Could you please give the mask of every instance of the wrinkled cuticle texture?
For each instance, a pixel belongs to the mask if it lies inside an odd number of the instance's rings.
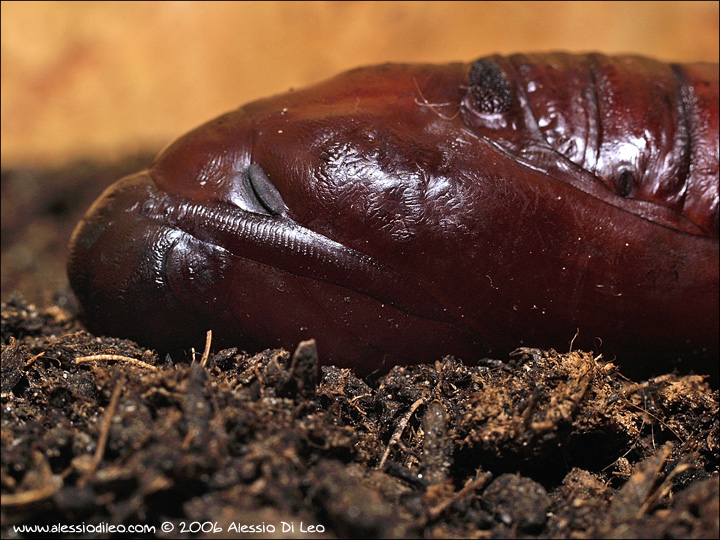
[[[565,350],[577,332],[573,347],[595,350],[642,375],[663,365],[716,373],[718,353],[718,83],[717,64],[668,64],[641,57],[553,53],[484,57],[471,64],[378,66],[353,70],[309,88],[256,101],[195,129],[166,148],[148,169],[118,182],[98,200],[75,230],[67,271],[90,330],[128,337],[167,351],[202,346],[206,329],[212,329],[216,346],[293,348],[301,339],[316,338],[322,361],[356,368],[361,374],[400,363],[432,362],[450,353],[470,362],[524,345]]]

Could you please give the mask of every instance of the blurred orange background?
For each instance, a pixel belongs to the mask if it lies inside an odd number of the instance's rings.
[[[128,153],[154,151],[191,128],[248,101],[309,84],[353,67],[388,62],[430,62],[469,61],[486,54],[551,50],[590,51],[643,54],[670,61],[718,61],[718,2],[2,2],[2,166],[10,167],[22,165],[55,166],[80,158],[113,159]]]

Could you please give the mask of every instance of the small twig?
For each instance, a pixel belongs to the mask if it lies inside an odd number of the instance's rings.
[[[198,433],[198,429],[189,429],[181,444],[181,449],[184,451],[188,451],[193,440],[197,437]]]
[[[670,494],[674,486],[673,482],[675,478],[689,469],[695,468],[689,463],[688,456],[684,455],[673,469],[669,473],[664,480],[653,492],[647,496],[645,501],[639,511],[637,515],[642,516],[646,514],[652,506],[656,505],[662,499]]]
[[[24,368],[26,368],[36,361],[40,357],[44,356],[45,352],[46,351],[43,351],[36,355],[35,355],[25,362],[27,363],[24,364]],[[12,346],[12,341],[11,344]]]
[[[392,447],[399,442],[407,424],[417,408],[425,402],[425,396],[416,401],[411,407],[407,414],[401,419],[395,432],[392,436],[378,466],[378,470],[382,470],[388,457]]]
[[[80,363],[96,361],[119,361],[132,364],[144,368],[152,370],[158,370],[157,367],[134,358],[121,355],[103,354],[95,355],[80,357],[74,359],[75,363]]]
[[[16,493],[3,494],[0,502],[0,506],[5,507],[26,505],[35,502],[49,498],[62,487],[62,482],[58,481],[51,481],[51,482],[39,488]]]
[[[579,330],[580,332],[579,326],[576,330],[576,332],[571,340],[569,347],[569,351],[567,352],[571,353],[572,352],[575,339],[579,336]]]
[[[429,509],[424,519],[421,518],[423,522],[423,526],[429,522],[435,521],[438,518],[452,505],[460,500],[469,494],[483,486],[493,475],[489,472],[485,472],[480,474],[475,478],[466,484],[463,488],[435,506]]]
[[[118,383],[113,391],[103,422],[95,453],[92,460],[91,465],[85,472],[82,478],[79,479],[78,484],[81,488],[84,486],[97,469],[102,459],[108,441],[113,417],[115,413],[123,387],[122,383]]]
[[[348,401],[349,404],[355,408],[358,412],[364,416],[367,416],[367,412],[360,408],[360,407],[357,403],[360,399],[373,395],[369,393],[366,393],[356,396]]]
[[[202,356],[200,362],[201,366],[205,367],[209,358],[212,339],[212,330],[208,330],[206,334],[206,339],[205,348]]]

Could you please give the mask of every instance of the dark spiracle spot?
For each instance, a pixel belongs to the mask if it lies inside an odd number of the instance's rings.
[[[626,169],[621,172],[616,181],[616,191],[620,196],[624,198],[628,198],[633,192],[635,183],[634,178],[632,171]]]
[[[512,91],[505,74],[496,62],[486,59],[480,59],[473,63],[469,77],[470,91],[474,98],[476,108],[483,113],[500,113],[508,111],[512,102]]]

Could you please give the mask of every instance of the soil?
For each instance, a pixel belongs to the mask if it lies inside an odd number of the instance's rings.
[[[349,370],[323,365],[311,340],[294,351],[269,350],[258,353],[212,348],[189,352],[186,358],[162,357],[130,341],[90,335],[78,320],[64,274],[67,241],[78,217],[108,184],[150,162],[142,156],[111,164],[81,164],[58,171],[14,170],[2,174],[2,385],[1,530],[2,538],[61,537],[184,537],[653,538],[718,538],[720,532],[718,467],[720,448],[719,395],[702,376],[668,373],[646,381],[628,379],[617,366],[587,352],[560,353],[528,348],[471,367],[452,357],[438,358],[436,364],[393,368],[389,373],[360,379]],[[132,526],[148,527],[130,534]]]

